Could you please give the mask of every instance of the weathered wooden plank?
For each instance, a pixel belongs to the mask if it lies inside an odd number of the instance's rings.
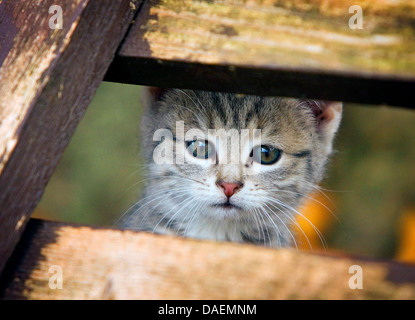
[[[31,220],[1,280],[2,298],[7,299],[415,299],[415,266],[395,263],[377,262],[350,258],[311,254],[288,249],[270,249],[232,243],[219,243],[187,239],[121,230],[102,229]],[[353,264],[362,267],[363,289],[351,289],[348,283],[354,274],[349,272]],[[56,274],[59,267],[62,272],[62,289],[51,289],[49,285],[50,278]],[[56,278],[52,278],[52,284],[56,284]]]
[[[38,201],[70,138],[108,67],[133,18],[135,8],[140,1],[130,0],[115,1],[109,0],[76,0],[70,1],[56,0],[28,1],[2,1],[0,5],[0,184],[0,273],[21,232]],[[50,15],[49,10],[52,5],[60,6],[62,15],[62,28],[54,29],[49,26],[60,21],[53,18],[54,10]]]
[[[186,0],[150,0],[145,3],[105,79],[109,81],[125,82],[147,85],[240,92],[252,94],[294,96],[368,103],[385,104],[413,107],[412,94],[415,88],[415,4],[412,0],[392,1],[365,0],[358,3],[363,8],[363,29],[349,29],[349,20],[353,13],[349,13],[349,7],[356,4],[353,0],[297,0],[293,1],[277,0],[220,0],[208,1]]]

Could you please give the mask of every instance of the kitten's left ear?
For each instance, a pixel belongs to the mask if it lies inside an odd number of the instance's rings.
[[[342,102],[333,101],[313,100],[307,100],[303,102],[311,109],[311,110],[315,118],[318,131],[325,136],[330,140],[333,138],[339,127],[342,115],[343,106]]]
[[[162,97],[169,89],[157,87],[142,87],[142,101],[145,107],[151,109],[156,108],[157,103]]]

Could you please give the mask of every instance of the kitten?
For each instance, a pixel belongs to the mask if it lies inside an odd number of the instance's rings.
[[[294,222],[301,202],[322,178],[327,160],[332,151],[332,142],[340,122],[343,105],[339,102],[307,100],[173,89],[143,88],[145,111],[142,122],[142,147],[149,176],[142,199],[133,208],[133,213],[122,219],[121,226],[131,229],[198,238],[281,247],[296,245],[291,226]],[[216,130],[212,136],[212,129]]]

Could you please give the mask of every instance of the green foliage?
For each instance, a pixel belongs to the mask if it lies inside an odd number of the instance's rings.
[[[139,196],[139,185],[132,187],[134,183],[142,179],[140,170],[139,143],[138,134],[140,107],[140,88],[136,86],[108,83],[102,83],[70,143],[57,169],[49,183],[36,213],[37,215],[54,220],[101,225],[112,225],[116,220]]]
[[[328,237],[329,242],[332,247],[340,248],[350,252],[381,257],[390,257],[394,254],[398,237],[397,222],[404,210],[415,207],[415,190],[414,186],[415,178],[414,162],[415,156],[415,112],[411,110],[381,107],[358,106],[346,105],[342,124],[336,144],[338,152],[333,160],[331,169],[328,174],[327,188],[339,191],[333,194],[336,200],[336,213],[340,220],[339,224],[334,225]]]

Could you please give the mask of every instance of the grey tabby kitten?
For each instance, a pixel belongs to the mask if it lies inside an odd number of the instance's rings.
[[[306,100],[174,89],[144,88],[145,113],[142,122],[142,146],[149,175],[143,197],[121,221],[121,226],[125,228],[189,237],[256,244],[277,247],[296,245],[294,234],[290,227],[294,224],[298,206],[322,178],[328,158],[332,151],[332,142],[340,122],[343,105],[339,102]],[[216,135],[209,134],[214,128]],[[241,134],[245,129],[249,134]]]

